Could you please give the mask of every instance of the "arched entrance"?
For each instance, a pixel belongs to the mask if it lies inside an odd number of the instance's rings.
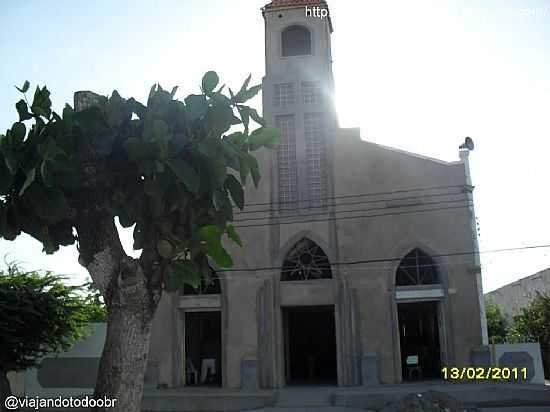
[[[329,259],[320,246],[308,238],[303,238],[295,244],[287,254],[282,265],[281,281],[283,333],[284,341],[284,370],[286,384],[335,384],[337,380],[337,362],[335,312],[334,303],[332,299],[332,272]]]
[[[402,381],[436,379],[440,378],[441,365],[444,364],[445,331],[443,303],[445,295],[437,266],[433,260],[428,254],[417,248],[413,250],[402,259],[396,272],[395,282],[399,345]]]
[[[199,285],[195,288],[186,284],[183,289],[180,299],[180,305],[183,327],[182,347],[183,361],[183,385],[188,386],[222,386],[222,371],[223,359],[221,284],[218,274],[212,268],[208,276],[203,276]]]

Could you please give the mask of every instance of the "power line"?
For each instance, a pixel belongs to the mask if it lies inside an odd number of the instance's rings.
[[[415,196],[399,197],[387,198],[371,200],[361,200],[353,202],[347,202],[333,203],[322,205],[316,205],[312,206],[308,205],[300,206],[289,209],[283,209],[286,211],[308,209],[325,209],[331,207],[336,207],[367,204],[396,201],[403,201],[427,198],[464,195],[464,192],[458,192],[436,193],[419,195]],[[270,209],[252,210],[246,210],[234,213],[234,216],[238,216],[246,214],[268,213],[275,211],[279,213],[280,209],[268,208]],[[291,216],[286,214],[285,213],[284,217]],[[319,200],[312,200],[317,202]]]
[[[474,188],[470,185],[461,184],[463,185],[450,185],[440,186],[426,187],[407,189],[397,190],[384,192],[355,194],[341,195],[329,196],[316,199],[317,201],[322,200],[329,200],[362,197],[375,196],[388,195],[400,193],[408,193],[418,191],[422,191],[437,190],[455,188]],[[265,202],[253,203],[245,204],[245,206],[262,206],[284,204],[305,202],[309,202],[309,198],[308,200],[299,200],[280,202]]]
[[[481,251],[469,251],[440,254],[430,255],[431,258],[450,257],[474,255],[479,254],[498,253],[546,248],[550,248],[550,244],[543,244],[539,245],[535,245],[519,247],[506,248]],[[338,262],[330,263],[325,266],[336,267],[353,266],[361,264],[382,263],[389,263],[403,260],[404,257],[394,257],[390,258],[383,258],[360,260],[344,262]],[[216,273],[245,272],[274,271],[276,270],[280,271],[283,270],[283,266],[273,266],[269,267],[243,268],[217,270]]]
[[[434,262],[431,264],[426,264],[418,265],[419,268],[426,267],[446,268],[449,267],[463,266],[471,264],[471,260],[460,260],[462,261],[451,263],[440,263]],[[377,270],[387,270],[388,266],[370,266],[358,267],[345,267],[345,272],[361,272]],[[222,277],[218,276],[212,276],[213,278],[222,279],[226,279],[231,278],[235,279],[245,277],[247,276],[252,277],[258,276],[254,273],[245,273],[233,274],[225,273]],[[269,274],[280,274],[282,269],[278,270],[261,271],[266,272]],[[320,269],[325,269],[330,267],[330,265],[316,265]],[[220,271],[215,271],[215,273],[224,273],[221,269]],[[404,266],[406,268],[410,268],[414,266]]]
[[[236,228],[262,227],[279,225],[298,224],[309,223],[324,222],[342,220],[356,219],[389,216],[395,216],[409,214],[429,212],[436,211],[458,209],[466,208],[473,205],[473,203],[468,203],[468,204],[460,206],[433,208],[421,210],[415,210],[399,212],[386,213],[367,215],[348,216],[338,217],[330,217],[323,219],[315,219],[296,221],[271,222],[255,224],[235,225]]]
[[[430,205],[445,204],[468,201],[466,199],[452,199],[448,200],[444,200],[436,202],[425,202],[414,204],[406,205],[384,206],[375,208],[365,209],[339,210],[333,212],[339,214],[344,213],[365,212],[382,210],[403,208],[406,207],[414,207]],[[270,218],[270,216],[260,217],[255,217],[239,219],[234,221],[235,222],[265,220]],[[284,215],[280,216],[281,218],[302,217],[306,216],[305,214],[295,214],[293,215]],[[307,216],[325,216],[329,212],[308,213]],[[393,199],[401,201],[404,199]]]

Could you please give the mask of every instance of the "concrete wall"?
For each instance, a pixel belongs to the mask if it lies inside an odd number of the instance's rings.
[[[518,344],[503,344],[491,345],[490,348],[492,350],[496,365],[502,368],[519,368],[517,369],[527,368],[527,380],[520,372],[520,377],[519,382],[524,383],[545,385],[543,366],[540,347],[539,343],[520,343]]]
[[[533,300],[536,296],[537,292],[542,293],[550,293],[550,268],[537,273],[514,282],[486,294],[485,296],[497,304],[503,314],[509,321],[520,312],[521,308],[527,307]]]
[[[432,256],[474,250],[473,236],[470,223],[472,217],[469,208],[459,208],[421,213],[384,216],[338,222],[338,246],[341,260],[348,261],[394,257],[403,257],[413,248],[418,247]],[[412,188],[465,185],[465,165],[461,162],[448,163],[396,150],[360,140],[359,135],[351,129],[339,134],[334,145],[334,168],[336,193],[378,193]],[[399,359],[394,356],[397,351],[398,341],[395,331],[396,315],[392,316],[395,275],[399,262],[382,267],[374,264],[350,270],[343,269],[343,275],[352,279],[352,285],[359,289],[361,333],[364,352],[375,352],[379,354],[382,382],[395,382],[399,377]],[[477,298],[480,287],[475,276],[477,269],[473,255],[436,258],[445,289],[446,333],[449,346],[449,362],[460,365],[468,365],[470,348],[481,343],[481,331],[480,308]],[[394,208],[396,213],[412,210],[464,206],[467,197],[460,188],[420,192],[424,197],[417,206]],[[429,195],[449,192],[454,194],[429,198]],[[392,202],[382,202],[371,207],[387,205]],[[384,209],[383,213],[391,213],[391,209]],[[388,195],[377,198],[392,198]],[[400,194],[393,197],[404,197]]]
[[[43,359],[40,368],[26,370],[24,381],[24,392],[26,396],[32,396],[51,397],[60,395],[67,396],[73,396],[93,393],[100,359],[104,344],[106,333],[106,323],[91,323],[90,328],[90,335],[77,342],[72,348],[55,356],[49,356]]]
[[[258,359],[262,365],[270,365],[266,374],[276,387],[284,384],[283,343],[280,314],[282,306],[307,305],[335,303],[338,323],[343,325],[339,336],[339,351],[341,383],[349,372],[342,365],[348,355],[359,359],[361,353],[374,353],[378,355],[379,378],[382,383],[400,382],[399,340],[397,330],[395,275],[399,261],[388,263],[345,267],[333,273],[335,280],[291,283],[281,283],[279,270],[231,272],[225,275],[223,283],[224,386],[234,388],[241,387],[241,367],[243,359]],[[276,215],[260,222],[278,224],[239,229],[244,245],[242,249],[228,244],[237,268],[280,267],[286,254],[295,242],[306,236],[318,243],[332,262],[403,257],[416,246],[432,256],[473,250],[474,246],[470,223],[472,216],[468,207],[454,209],[336,221],[325,221],[317,223],[297,223]],[[463,185],[465,180],[464,162],[447,163],[414,155],[360,140],[358,135],[344,129],[334,140],[334,178],[337,194],[393,191],[410,188]],[[452,257],[434,257],[442,279],[443,295],[440,300],[443,306],[447,364],[469,365],[471,348],[481,345],[481,328],[480,309],[477,298],[481,286],[477,280],[478,269],[472,254]],[[159,362],[161,381],[173,387],[176,380],[169,380],[178,343],[173,341],[167,329],[172,323],[174,308],[168,303],[157,315],[151,359]],[[465,206],[466,197],[461,188],[448,189],[448,196],[421,199],[425,204],[395,203],[396,208],[384,209],[398,213],[419,209]],[[349,303],[350,295],[338,292],[342,287],[338,280],[344,281],[357,297],[355,327],[351,327],[342,308]],[[270,179],[257,190],[248,187],[247,193],[256,203],[270,198]],[[258,298],[265,287],[270,291],[263,300]],[[263,162],[264,176],[269,176],[268,162]],[[442,190],[422,192],[423,195],[440,194]],[[358,347],[352,346],[355,339],[360,343]],[[389,205],[391,201],[371,206]],[[459,199],[454,203],[444,203]],[[270,216],[264,212],[260,216]]]

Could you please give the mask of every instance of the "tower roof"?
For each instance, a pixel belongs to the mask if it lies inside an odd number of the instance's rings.
[[[271,3],[267,4],[264,8],[269,10],[276,9],[289,8],[309,6],[326,6],[327,4],[325,0],[272,0]]]

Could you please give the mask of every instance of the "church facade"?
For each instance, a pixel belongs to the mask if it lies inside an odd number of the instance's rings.
[[[328,384],[350,386],[439,378],[440,368],[446,365],[470,365],[472,350],[487,342],[479,259],[477,253],[477,239],[467,149],[460,150],[460,161],[446,162],[361,140],[359,129],[340,129],[333,105],[334,86],[331,55],[332,19],[315,17],[307,11],[315,6],[328,11],[328,4],[319,0],[274,0],[264,7],[266,72],[263,82],[263,115],[269,125],[281,129],[282,143],[278,150],[258,153],[262,177],[260,188],[247,187],[245,210],[234,215],[243,246],[226,245],[234,257],[234,269],[215,271],[211,283],[164,296],[154,322],[149,365],[159,385],[173,387],[200,385],[247,389],[278,388],[294,384]]]

